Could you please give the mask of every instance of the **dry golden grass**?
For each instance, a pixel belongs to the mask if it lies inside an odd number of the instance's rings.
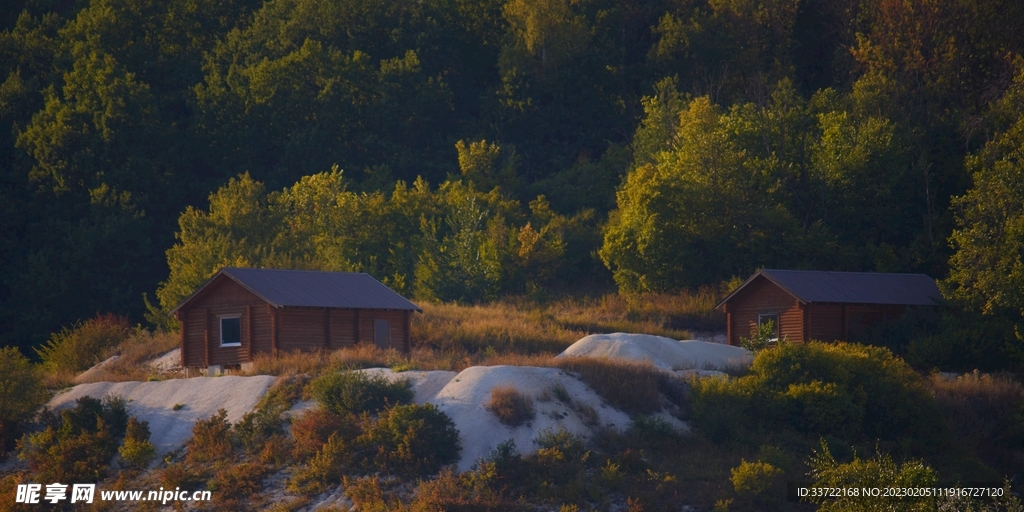
[[[514,427],[521,425],[535,418],[535,410],[532,398],[522,393],[510,386],[498,386],[492,389],[490,401],[487,405],[487,409],[497,416],[501,423]]]
[[[1024,386],[1009,376],[981,374],[976,371],[951,380],[937,374],[931,376],[927,383],[941,409],[954,437],[973,453],[977,453],[985,463],[1000,471],[1012,471],[1024,465],[1024,452],[1021,448],[1019,440],[1024,431],[1020,418],[1024,417]]]
[[[574,357],[555,360],[555,366],[576,374],[585,383],[611,405],[630,414],[649,414],[661,410],[660,389],[662,374],[651,365],[646,363],[630,363],[601,359]]]
[[[139,329],[132,333],[115,348],[107,352],[104,356],[119,355],[118,359],[97,369],[78,375],[74,372],[60,371],[51,371],[46,376],[47,387],[56,388],[68,386],[74,383],[143,381],[153,378],[172,378],[185,376],[181,373],[163,372],[159,374],[155,369],[146,364],[147,361],[176,348],[180,345],[180,337],[179,333],[155,332]]]
[[[444,353],[430,349],[416,348],[408,355],[395,350],[383,350],[373,345],[365,344],[333,351],[291,352],[282,352],[276,356],[264,353],[254,355],[252,368],[242,373],[248,375],[276,375],[280,376],[305,375],[317,376],[335,369],[350,368],[389,367],[399,371],[416,369],[423,370],[460,370],[473,365],[475,361],[462,353]]]
[[[711,331],[724,329],[724,315],[712,309],[729,285],[722,286],[677,294],[641,294],[627,298],[619,295],[609,295],[599,298],[567,298],[542,304],[511,298],[483,305],[465,306],[454,304],[422,304],[423,314],[414,316],[411,335],[415,346],[444,352],[473,354],[480,351],[521,354],[554,354],[560,352],[583,336],[596,333],[625,332],[659,335],[677,339],[691,339],[694,331]]]

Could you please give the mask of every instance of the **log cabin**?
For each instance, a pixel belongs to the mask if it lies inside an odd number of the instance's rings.
[[[942,298],[934,279],[918,274],[813,271],[761,269],[719,303],[716,308],[726,314],[727,340],[730,345],[740,345],[740,338],[755,334],[759,326],[771,321],[775,328],[775,337],[792,342],[805,342],[812,339],[826,341],[848,341],[876,321],[883,318],[893,319],[901,317],[908,307],[935,306]]]
[[[207,368],[215,371],[239,367],[251,362],[255,354],[294,351],[330,350],[370,343],[385,349],[391,348],[406,352],[411,349],[410,326],[412,314],[423,310],[366,273],[357,273],[241,268],[223,268],[209,279],[171,312],[181,324],[181,362],[185,368]]]

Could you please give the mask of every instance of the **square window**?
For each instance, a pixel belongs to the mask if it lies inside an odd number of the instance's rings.
[[[779,319],[777,313],[773,313],[769,314],[758,314],[758,328],[770,322],[772,325],[772,331],[771,341],[778,341],[779,331]]]
[[[237,346],[241,345],[240,318],[238,317],[225,317],[220,319],[220,346]]]

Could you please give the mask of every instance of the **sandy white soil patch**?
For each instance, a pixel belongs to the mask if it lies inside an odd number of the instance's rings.
[[[174,349],[147,362],[146,364],[159,371],[165,371],[181,367],[181,355],[179,347]]]
[[[602,399],[581,381],[557,368],[520,367],[515,366],[469,367],[453,379],[430,401],[451,417],[460,433],[462,457],[458,465],[458,471],[468,470],[476,461],[489,455],[500,443],[512,439],[520,453],[528,454],[538,450],[534,442],[540,433],[546,429],[557,430],[560,426],[584,438],[589,437],[594,427],[605,426],[621,430],[629,426],[630,419],[626,414],[603,403]],[[529,423],[513,428],[502,423],[487,407],[493,389],[499,386],[509,386],[534,399],[536,417]],[[571,405],[554,398],[553,389],[560,384],[571,398]],[[579,412],[581,408],[592,408],[596,416],[592,425],[588,425],[587,417]]]
[[[227,420],[235,424],[257,404],[277,378],[272,376],[257,376],[251,377],[226,376],[222,377],[202,377],[149,382],[101,382],[79,385],[54,397],[47,405],[52,409],[61,409],[74,406],[76,400],[84,396],[89,396],[100,399],[109,396],[120,396],[128,401],[127,408],[131,415],[148,422],[151,435],[150,439],[161,455],[178,448],[189,439],[195,421],[208,418],[222,408],[227,411]],[[182,405],[178,411],[173,409],[178,405]]]
[[[719,370],[732,367],[749,366],[753,358],[749,351],[739,347],[697,340],[680,341],[660,336],[623,333],[589,335],[579,340],[556,357],[589,357],[615,359],[650,363],[657,368],[664,370],[686,370],[690,369]]]
[[[105,369],[106,367],[120,359],[121,355],[114,355],[86,370],[74,378],[73,382],[77,384],[100,381],[107,379],[113,380],[113,375]]]

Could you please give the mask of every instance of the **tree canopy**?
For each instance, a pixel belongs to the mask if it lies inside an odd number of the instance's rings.
[[[145,294],[156,293],[163,308],[223,264],[362,270],[420,297],[467,300],[574,285],[665,291],[745,274],[762,265],[853,270],[915,271],[950,278],[949,292],[977,309],[1021,310],[1009,289],[1015,282],[1019,128],[1019,68],[1012,63],[1024,50],[1024,5],[1017,1],[843,0],[684,0],[427,0],[409,3],[360,0],[75,0],[28,0],[0,6],[0,343],[27,348],[80,319],[111,310],[141,321]]]

